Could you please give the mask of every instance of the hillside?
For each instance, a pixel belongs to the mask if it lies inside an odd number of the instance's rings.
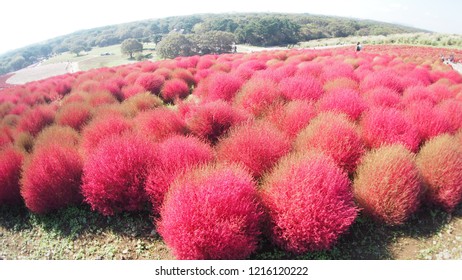
[[[419,32],[423,30],[392,24],[367,20],[362,20],[347,18],[305,14],[205,14],[152,19],[79,31],[71,34],[50,39],[42,43],[29,46],[9,52],[0,56],[0,75],[13,71],[24,68],[52,55],[67,52],[76,47],[88,51],[95,47],[102,47],[119,44],[125,39],[134,38],[144,42],[159,42],[163,36],[173,31],[188,34],[194,33],[198,34],[210,31],[223,31],[233,33],[238,44],[249,44],[259,46],[270,46],[294,44],[298,42],[326,38],[374,35],[384,35],[400,33]]]

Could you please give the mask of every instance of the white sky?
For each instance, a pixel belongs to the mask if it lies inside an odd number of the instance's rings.
[[[404,24],[437,32],[462,34],[462,1],[452,0],[393,0],[389,1],[369,0],[317,0],[313,1],[303,0],[268,0],[264,1],[238,0],[217,0],[213,1],[191,0],[158,1],[134,0],[121,1],[91,0],[62,1],[54,0],[4,0],[0,6],[0,34],[1,38],[0,53],[79,30],[119,23],[178,15],[186,15],[198,13],[247,12],[268,12],[305,13],[342,16],[377,20],[387,22]]]

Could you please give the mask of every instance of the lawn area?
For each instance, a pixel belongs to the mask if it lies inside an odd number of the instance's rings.
[[[77,56],[75,54],[67,52],[53,57],[49,59],[41,64],[44,65],[59,63],[64,62],[73,62],[78,63],[79,70],[84,71],[97,68],[106,67],[111,67],[136,62],[136,60],[129,60],[127,56],[122,54],[120,44],[100,48],[97,47],[88,52],[82,52],[81,55]],[[144,44],[145,51],[143,51],[143,56],[151,53],[153,59],[157,59],[155,51],[147,49],[152,49],[156,46],[152,44]],[[110,54],[108,55],[101,55],[103,54]]]

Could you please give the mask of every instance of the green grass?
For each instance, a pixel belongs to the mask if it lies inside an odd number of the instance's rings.
[[[137,62],[136,60],[131,60],[125,55],[121,53],[121,48],[119,43],[118,45],[114,45],[105,47],[94,47],[91,51],[87,52],[83,52],[78,56],[72,53],[67,52],[53,57],[45,61],[43,65],[65,62],[78,62],[80,70],[84,71],[97,68],[118,66],[120,65]],[[152,54],[152,58],[156,58],[156,53],[152,49],[156,46],[152,44],[144,44],[144,48],[143,55]],[[111,55],[101,56],[102,53],[111,53]]]

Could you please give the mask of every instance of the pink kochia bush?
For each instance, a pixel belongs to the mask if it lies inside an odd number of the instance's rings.
[[[345,115],[329,112],[325,112],[320,114],[311,121],[309,125],[300,132],[295,140],[295,149],[298,151],[316,150],[321,151],[327,155],[331,156],[337,164],[349,173],[354,172],[359,161],[365,150],[364,145],[356,129],[355,124],[350,121]]]
[[[364,113],[360,123],[362,139],[368,148],[378,148],[383,145],[388,144],[402,144],[411,151],[416,152],[419,147],[421,139],[417,130],[403,112],[397,109],[382,107],[375,107]]]
[[[76,147],[69,145],[49,144],[35,149],[29,160],[23,168],[21,194],[24,199],[27,208],[32,212],[42,214],[67,207],[73,205],[77,205],[82,202],[81,185],[83,161]]]
[[[142,134],[147,136],[157,141],[164,139],[172,135],[180,134],[184,134],[188,131],[185,123],[180,117],[177,112],[165,107],[161,107],[153,110],[148,111],[140,113],[135,119],[136,128]]]
[[[145,183],[148,173],[149,168],[153,165],[155,158],[154,152],[156,148],[154,144],[142,137],[133,133],[128,133],[123,135],[117,135],[109,137],[101,142],[94,152],[86,161],[84,165],[84,172],[82,190],[86,202],[90,204],[91,208],[105,215],[111,215],[125,211],[136,211],[145,209],[148,201],[145,191]]]
[[[102,116],[95,119],[88,125],[83,129],[82,134],[82,149],[85,156],[87,156],[92,153],[94,149],[98,146],[100,142],[109,137],[113,135],[120,135],[132,129],[132,125],[130,121],[119,115],[114,115],[106,114]]]
[[[20,193],[20,187],[19,183],[21,172],[21,167],[23,160],[23,155],[17,150],[11,146],[7,146],[6,148],[0,149],[0,205],[11,204],[20,204],[22,200]]]
[[[318,109],[320,112],[327,111],[332,111],[346,114],[351,120],[356,121],[360,117],[362,113],[366,108],[366,104],[364,100],[360,97],[358,92],[354,90],[350,89],[333,89],[328,93],[321,97],[317,104]]]
[[[283,96],[278,88],[277,83],[270,79],[264,78],[252,78],[245,83],[235,98],[235,105],[247,111],[255,116],[259,116],[263,114],[271,105],[283,99]]]
[[[176,258],[181,259],[245,259],[257,249],[260,227],[263,214],[258,200],[256,184],[251,175],[238,165],[213,164],[195,169],[178,178],[171,186],[161,210],[161,219],[157,222],[158,229],[165,242],[172,250]]]
[[[156,164],[151,167],[148,171],[148,175],[145,186],[146,192],[153,206],[153,213],[157,215],[170,185],[178,175],[193,168],[197,165],[204,164],[214,159],[214,150],[208,145],[197,138],[177,135],[168,138],[159,144]]]
[[[320,82],[315,77],[308,75],[307,76],[297,75],[297,76],[286,78],[281,80],[279,84],[279,88],[286,99],[291,100],[310,100],[317,101],[323,93],[323,88]]]
[[[404,223],[409,217],[413,213],[417,210],[420,204],[422,193],[422,188],[417,167],[415,161],[415,156],[402,145],[396,144],[369,151],[370,152],[366,153],[358,167],[354,180],[353,191],[355,199],[359,206],[365,214],[380,222],[390,225],[399,225]]]
[[[260,121],[261,122],[249,122],[235,127],[230,131],[228,136],[219,142],[217,149],[218,160],[231,162],[240,163],[250,170],[252,175],[257,178],[261,176],[264,172],[268,170],[283,156],[291,150],[291,145],[286,135],[285,135],[269,123]]]
[[[420,171],[425,188],[425,201],[429,204],[438,206],[449,212],[453,211],[457,205],[462,199],[462,152],[460,144],[456,138],[447,134],[443,134],[432,139],[424,144],[417,156],[417,165]]]
[[[180,79],[172,79],[166,81],[161,91],[161,95],[164,101],[168,103],[174,102],[175,101],[179,99],[183,99],[187,97],[188,96],[190,92],[188,84],[184,81]]]
[[[217,101],[211,102],[194,107],[192,109],[186,117],[186,122],[191,133],[208,142],[215,144],[231,127],[244,121],[249,118],[248,114],[231,106],[230,104],[224,101],[219,100]]]
[[[291,154],[281,160],[271,173],[264,177],[261,193],[262,202],[268,214],[269,220],[269,231],[270,239],[277,245],[287,251],[297,254],[313,251],[330,249],[342,233],[346,231],[356,218],[357,212],[352,196],[350,182],[346,173],[336,165],[330,157],[318,152],[310,152],[298,154]]]

